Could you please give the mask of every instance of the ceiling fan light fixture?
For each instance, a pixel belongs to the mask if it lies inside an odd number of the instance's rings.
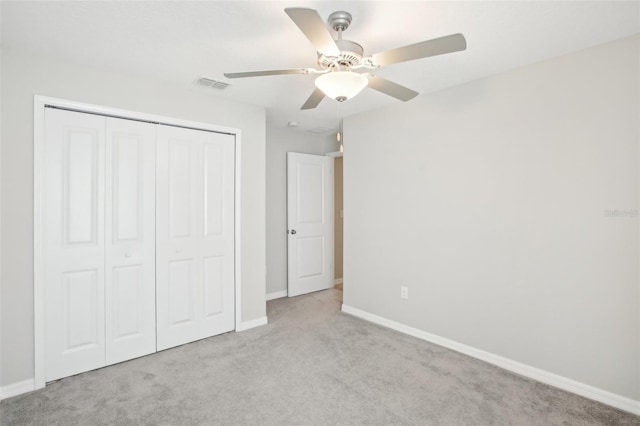
[[[345,101],[355,96],[368,85],[368,80],[365,75],[348,71],[334,71],[319,76],[315,81],[315,85],[319,89],[328,97],[341,102]]]

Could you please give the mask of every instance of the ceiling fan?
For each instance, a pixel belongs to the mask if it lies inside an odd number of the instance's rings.
[[[319,74],[315,81],[316,88],[301,108],[302,110],[316,108],[325,96],[342,102],[353,97],[367,86],[402,101],[408,101],[419,94],[408,88],[373,74],[353,71],[362,69],[374,70],[384,66],[417,59],[465,50],[466,40],[462,34],[454,34],[393,49],[365,57],[363,47],[355,42],[342,39],[342,33],[351,25],[352,17],[348,12],[338,11],[331,14],[328,19],[329,26],[338,33],[337,41],[334,39],[316,10],[305,8],[286,8],[285,12],[305,35],[316,49],[319,69],[311,68],[300,68],[231,73],[224,74],[227,79],[291,74]]]

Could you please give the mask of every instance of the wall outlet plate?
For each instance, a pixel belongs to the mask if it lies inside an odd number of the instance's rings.
[[[400,297],[403,299],[408,299],[408,287],[404,286],[401,286],[400,291]]]

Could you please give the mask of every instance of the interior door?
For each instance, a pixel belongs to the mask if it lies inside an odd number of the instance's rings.
[[[104,221],[105,142],[105,117],[47,108],[45,112],[46,143],[44,148],[45,162],[43,196],[44,218],[44,258],[46,341],[45,379],[49,381],[105,366]]]
[[[157,288],[157,348],[161,350],[217,334],[233,330],[235,313],[234,300],[235,283],[234,268],[234,152],[235,136],[168,126],[159,126],[157,144]]]
[[[106,118],[106,186],[105,237],[106,364],[112,364],[152,353],[156,351],[155,304],[155,154],[156,124],[120,119]]]
[[[288,231],[288,293],[289,297],[329,288],[333,286],[334,276],[333,254],[334,250],[334,220],[333,216],[334,194],[334,160],[330,157],[289,152],[287,156],[287,209]]]

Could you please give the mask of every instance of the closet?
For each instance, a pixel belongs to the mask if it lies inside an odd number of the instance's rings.
[[[234,213],[235,139],[233,135],[51,108],[45,108],[43,161],[42,214],[45,339],[45,380],[49,381],[134,358],[234,329]]]

